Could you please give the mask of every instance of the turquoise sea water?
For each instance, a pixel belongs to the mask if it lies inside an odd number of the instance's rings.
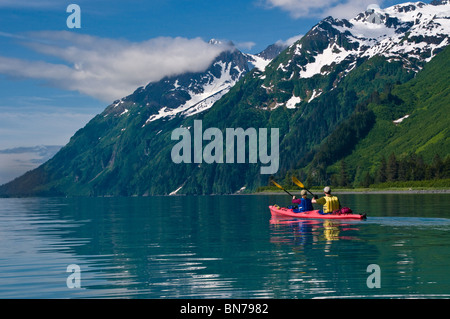
[[[278,220],[272,219],[267,205],[289,206],[290,197],[281,195],[262,195],[123,198],[46,198],[0,199],[0,298],[249,298],[446,298],[450,297],[450,194],[356,194],[342,194],[340,202],[358,212],[366,212],[368,217],[366,221]],[[370,264],[380,268],[376,273],[367,270]],[[73,273],[68,265],[76,265],[80,270]],[[378,282],[379,287],[370,288],[368,282]]]

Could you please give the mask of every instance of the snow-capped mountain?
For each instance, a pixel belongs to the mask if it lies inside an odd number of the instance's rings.
[[[383,10],[376,6],[369,6],[366,12],[349,21],[350,25],[343,23],[342,27],[336,27],[340,32],[352,34],[348,38],[359,44],[358,48],[362,57],[370,57],[379,54],[394,60],[399,59],[405,60],[430,61],[440,49],[449,44],[450,24],[450,3],[446,1],[432,5],[428,5],[421,2],[396,5]],[[419,71],[412,64],[413,71]],[[407,61],[406,66],[411,63]]]
[[[391,62],[400,61],[404,68],[413,72],[417,72],[449,43],[450,25],[450,4],[449,0],[443,0],[426,4],[422,2],[409,2],[382,9],[375,5],[369,6],[366,11],[349,20],[329,17],[321,21],[306,34],[302,39],[291,45],[282,61],[278,60],[271,65],[280,73],[276,81],[286,82],[295,79],[308,79],[318,76],[328,76],[333,72],[337,72],[333,87],[363,61],[367,60],[377,55],[385,57]],[[306,92],[299,92],[297,96],[293,95],[289,100],[282,101],[277,104],[291,107],[300,101],[311,101],[322,93],[322,87]],[[269,92],[276,89],[276,83],[272,77],[272,83],[266,80],[262,86]],[[267,74],[260,74],[261,79],[265,79]]]
[[[203,72],[182,74],[177,76],[167,77],[158,82],[149,83],[146,87],[138,88],[133,94],[115,102],[105,110],[105,116],[112,113],[119,116],[127,114],[131,109],[135,109],[136,105],[150,109],[150,115],[143,126],[160,119],[169,120],[176,116],[187,117],[203,112],[212,107],[214,103],[230,90],[247,72],[254,68],[259,68],[262,72],[271,59],[261,52],[262,56],[242,53],[234,47],[233,43],[224,43],[218,40],[213,39],[208,42],[212,45],[220,45],[224,47],[224,51],[213,61],[208,69]],[[271,48],[271,56],[275,56],[277,49]],[[282,50],[283,46],[278,46],[278,53]]]

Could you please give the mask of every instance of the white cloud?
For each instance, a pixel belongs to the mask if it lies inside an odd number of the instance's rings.
[[[328,9],[326,15],[328,16],[332,16],[336,18],[354,18],[360,13],[365,11],[369,5],[374,5],[379,6],[382,2],[381,0],[377,1],[371,0],[349,0],[345,2],[335,6]]]
[[[238,49],[251,50],[256,44],[256,43],[251,41],[246,41],[248,42],[240,42],[236,43],[236,47],[240,48]]]
[[[330,15],[336,18],[352,18],[357,14],[365,10],[369,4],[375,3],[379,4],[384,0],[313,0],[315,1],[307,0],[264,0],[266,5],[270,8],[279,8],[290,13],[292,17],[296,18],[305,17],[314,17],[323,18]]]
[[[4,74],[12,77],[38,79],[49,85],[79,92],[109,102],[129,94],[136,88],[161,79],[164,77],[189,72],[197,72],[206,69],[219,53],[229,48],[226,44],[220,45],[211,45],[199,38],[194,39],[161,37],[139,42],[103,38],[66,31],[41,31],[28,33],[28,40],[22,41],[22,45],[51,59],[52,62],[27,60],[0,56],[0,74]],[[56,56],[62,63],[53,62]]]
[[[290,46],[303,37],[303,35],[295,35],[297,36],[293,36],[286,40],[281,40],[277,41],[277,43],[283,45]]]
[[[51,8],[49,7],[58,8],[61,4],[61,2],[57,0],[35,0],[31,1],[27,0],[0,0],[0,7],[15,8],[31,8],[33,9],[38,8],[42,9],[43,8]]]

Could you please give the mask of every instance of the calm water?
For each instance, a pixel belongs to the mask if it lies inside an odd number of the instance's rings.
[[[0,298],[290,298],[377,297],[450,297],[450,194],[396,195],[360,195],[340,195],[341,202],[358,212],[367,212],[369,218],[364,221],[272,220],[267,206],[271,204],[289,205],[289,197],[281,195],[126,198],[84,198],[78,199],[56,198],[0,199]],[[80,288],[68,288],[67,278],[74,275],[66,269],[72,264],[80,266],[79,279]],[[373,274],[366,269],[371,264],[379,265],[379,288],[368,288],[367,279]]]

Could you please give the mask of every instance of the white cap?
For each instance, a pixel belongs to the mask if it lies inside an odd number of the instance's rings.
[[[328,194],[331,192],[331,188],[328,186],[327,185],[324,189],[324,192]]]

